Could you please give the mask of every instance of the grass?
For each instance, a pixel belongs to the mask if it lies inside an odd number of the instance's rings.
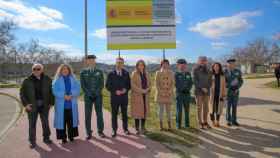
[[[20,86],[21,85],[15,84],[0,84],[0,88],[19,88]]]
[[[270,73],[261,74],[255,73],[257,74],[252,74],[244,75],[244,79],[258,79],[271,78],[275,77],[274,74]]]
[[[265,86],[270,87],[268,88],[280,89],[280,87],[278,87],[277,81],[271,81],[273,82],[266,83]]]
[[[199,144],[199,140],[197,137],[198,129],[197,131],[198,122],[197,124],[196,113],[196,107],[192,104],[190,107],[190,122],[191,128],[180,130],[175,129],[176,122],[175,121],[176,116],[175,115],[176,108],[175,99],[172,105],[172,120],[173,130],[169,132],[170,131],[160,131],[159,125],[158,112],[158,106],[154,99],[155,95],[155,88],[152,84],[152,89],[150,97],[150,111],[149,115],[147,119],[146,127],[148,131],[145,135],[147,137],[152,140],[156,141],[162,144],[167,148],[171,150],[172,152],[177,154],[181,157],[184,158],[189,157],[190,154],[188,152],[190,148],[195,147]],[[104,108],[110,111],[111,111],[110,102],[110,95],[108,91],[104,89],[103,94],[103,102]],[[131,118],[129,118],[129,122],[130,126],[134,126],[134,120]],[[151,80],[154,81],[154,74],[151,75]],[[165,121],[165,127],[167,127],[167,121]]]

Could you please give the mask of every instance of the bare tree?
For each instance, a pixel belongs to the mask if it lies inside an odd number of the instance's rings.
[[[11,60],[11,53],[13,49],[12,48],[13,42],[15,38],[13,34],[13,32],[16,28],[16,26],[12,21],[8,21],[7,20],[3,21],[0,21],[0,78],[4,78],[4,74],[6,69],[8,65],[7,65]],[[12,61],[14,61],[13,59]]]
[[[256,71],[257,66],[262,65],[269,64],[269,63],[271,59],[271,52],[269,49],[270,43],[264,39],[258,39],[248,43],[245,47],[237,48],[233,49],[232,53],[229,56],[229,57],[234,58],[236,58],[239,64],[243,65],[247,69],[252,69],[249,71],[253,72],[257,72]]]
[[[271,51],[270,57],[268,58],[270,58],[270,62],[273,63],[279,63],[280,61],[280,47],[275,43],[273,43],[270,51]]]
[[[13,34],[13,32],[16,28],[16,24],[11,21],[3,21],[1,22],[0,23],[0,48],[6,47],[10,45],[15,38]]]

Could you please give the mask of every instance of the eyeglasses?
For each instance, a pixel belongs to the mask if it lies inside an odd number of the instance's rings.
[[[34,68],[33,71],[41,71],[41,68]]]

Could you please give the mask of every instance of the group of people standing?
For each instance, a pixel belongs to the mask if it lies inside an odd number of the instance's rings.
[[[130,100],[131,117],[135,120],[136,134],[140,134],[145,133],[145,129],[146,120],[149,114],[150,102],[150,95],[152,87],[150,75],[143,60],[139,60],[136,64],[136,68],[131,74],[124,69],[124,59],[120,57],[116,59],[116,65],[114,70],[109,73],[105,82],[104,75],[102,71],[96,67],[96,56],[92,55],[88,55],[85,60],[87,66],[80,73],[80,81],[76,79],[72,69],[69,65],[65,64],[60,65],[53,80],[45,74],[43,65],[35,63],[32,67],[32,74],[23,81],[20,91],[20,97],[28,115],[29,125],[29,140],[31,149],[36,146],[36,124],[39,114],[42,123],[43,133],[43,141],[47,144],[53,143],[50,139],[50,129],[48,121],[49,111],[54,104],[54,127],[56,130],[56,137],[66,144],[68,140],[73,141],[79,134],[78,127],[79,123],[78,100],[82,89],[84,96],[85,110],[85,123],[87,138],[88,140],[92,138],[92,113],[93,107],[95,108],[97,127],[97,132],[100,137],[104,139],[103,100],[102,92],[105,87],[110,93],[111,107],[112,137],[116,137],[118,129],[118,117],[119,111],[121,111],[122,121],[122,127],[125,134],[129,136],[128,123],[128,105]],[[191,98],[193,84],[195,89],[194,91],[197,106],[198,116],[198,121],[201,129],[212,128],[208,123],[208,117],[209,115],[214,127],[220,127],[219,120],[226,100],[227,102],[227,116],[228,126],[234,125],[239,126],[236,116],[239,93],[239,90],[243,83],[242,74],[239,70],[235,68],[235,59],[228,60],[228,65],[225,71],[220,63],[216,63],[212,65],[212,69],[208,68],[208,64],[207,57],[199,57],[197,65],[194,68],[192,74],[188,69],[186,59],[179,59],[177,62],[177,70],[174,74],[167,59],[162,60],[160,69],[156,73],[155,82],[156,94],[155,99],[159,107],[159,115],[160,129],[164,131],[164,113],[166,113],[168,126],[168,130],[172,130],[172,118],[171,109],[174,98],[176,97],[176,127],[181,130],[183,113],[185,114],[184,127],[188,128],[190,126],[189,113],[192,96]],[[176,94],[173,92],[176,88]]]

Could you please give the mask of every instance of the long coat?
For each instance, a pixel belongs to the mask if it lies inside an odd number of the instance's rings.
[[[52,87],[53,93],[55,97],[55,110],[54,123],[54,127],[57,129],[64,129],[64,106],[65,98],[64,100],[65,92],[65,85],[63,77],[62,76],[57,79],[53,81]],[[71,82],[71,86],[72,100],[71,99],[72,105],[72,111],[73,123],[73,127],[77,127],[79,123],[78,116],[78,97],[80,94],[80,85],[78,81],[72,76],[70,78]]]
[[[142,90],[141,78],[140,73],[136,71],[135,70],[132,74],[131,79],[131,116],[136,119],[141,119],[146,118],[149,112],[149,94],[151,93],[143,94],[144,90],[143,88]],[[151,87],[150,78],[148,73],[146,72],[147,82],[147,86],[150,90]],[[146,114],[145,116],[144,104],[143,95],[145,95],[146,99],[146,104],[145,102],[146,108]]]
[[[161,71],[161,70],[156,72],[156,99],[155,99],[158,104],[164,104],[171,105],[174,97],[174,85],[175,83],[174,74],[171,70],[165,71]]]
[[[219,97],[223,99],[223,101],[219,101],[218,110],[218,114],[222,114],[224,105],[225,105],[225,101],[227,93],[226,84],[226,80],[224,75],[221,75],[220,78],[220,92]],[[216,76],[212,75],[212,85],[210,89],[210,98],[209,103],[210,113],[213,113],[214,100],[215,90],[215,77]]]

